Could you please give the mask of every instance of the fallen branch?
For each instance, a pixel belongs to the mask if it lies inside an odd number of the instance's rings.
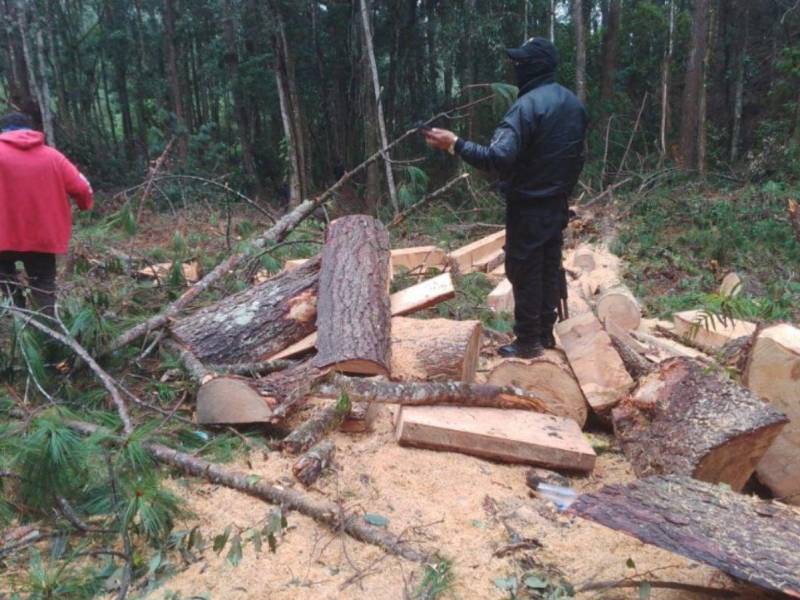
[[[282,440],[281,447],[290,454],[296,455],[306,451],[320,440],[323,436],[337,428],[343,422],[349,411],[349,402],[347,407],[342,408],[336,403],[316,412]]]
[[[409,215],[447,192],[458,183],[470,177],[468,173],[464,173],[454,178],[433,192],[427,195],[417,202],[405,210],[397,214],[388,225],[389,228],[394,227],[402,223]]]
[[[716,588],[679,582],[675,582],[655,580],[621,580],[619,581],[611,581],[591,583],[581,587],[579,591],[601,591],[618,588],[637,588],[641,589],[644,586],[655,589],[667,589],[684,591],[705,596],[717,598],[737,598],[741,596],[737,591],[720,588]]]
[[[333,442],[329,440],[325,440],[315,445],[304,454],[295,462],[292,468],[294,476],[305,486],[309,487],[318,479],[321,474],[332,462],[335,452],[335,446]]]
[[[177,354],[181,363],[189,375],[197,384],[201,385],[214,378],[215,373],[205,367],[201,361],[192,353],[173,340],[167,339],[162,342],[162,346],[169,351]]]

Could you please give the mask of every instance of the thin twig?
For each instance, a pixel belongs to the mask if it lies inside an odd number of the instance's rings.
[[[454,185],[470,177],[468,173],[464,173],[454,178],[433,192],[427,195],[404,211],[397,214],[390,223],[388,227],[394,227],[400,224],[413,212],[424,206],[449,191]]]

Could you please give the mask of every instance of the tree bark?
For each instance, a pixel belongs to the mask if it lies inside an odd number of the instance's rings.
[[[744,36],[736,58],[736,71],[734,111],[731,137],[730,156],[730,161],[733,163],[738,160],[741,132],[745,79],[745,65],[747,53],[747,46],[749,35],[749,28],[750,2],[744,1],[739,4],[744,6],[740,13],[744,21]]]
[[[608,22],[604,23],[605,29],[603,40],[603,60],[602,73],[601,96],[601,101],[609,101],[613,96],[616,77],[618,48],[619,44],[620,10],[620,0],[610,0],[608,7]]]
[[[329,226],[323,248],[317,308],[317,354],[313,361],[316,367],[329,367],[342,372],[389,375],[391,347],[391,310],[389,296],[390,245],[388,231],[379,221],[365,214],[339,218]]]
[[[741,490],[762,457],[788,421],[786,416],[758,399],[753,393],[738,384],[708,373],[702,364],[685,358],[677,358],[661,362],[658,370],[643,380],[636,392],[612,412],[615,432],[637,475],[641,477],[653,474],[679,474],[714,483],[726,483],[737,491]]]
[[[335,446],[333,442],[328,439],[317,444],[311,448],[294,463],[292,468],[294,476],[306,487],[313,485],[327,467],[331,465],[335,454]]]
[[[705,49],[702,66],[702,78],[700,90],[699,113],[699,123],[698,127],[699,131],[698,142],[698,170],[702,178],[707,175],[708,117],[708,101],[709,73],[716,37],[718,14],[719,12],[713,4],[710,9],[709,18],[710,22],[708,36],[708,41]]]
[[[736,578],[769,590],[800,599],[800,520],[795,512],[781,505],[734,493],[724,487],[712,485],[683,476],[653,476],[629,484],[607,486],[596,492],[580,496],[572,506],[570,512],[615,530],[624,532],[642,541],[715,567]]]
[[[700,109],[700,98],[704,80],[704,74],[703,63],[708,42],[708,21],[711,0],[695,0],[692,12],[692,24],[685,75],[685,80],[681,114],[680,139],[680,146],[678,150],[678,162],[683,169],[692,170],[698,168],[698,139],[701,122]]]
[[[184,93],[178,66],[179,59],[176,32],[176,16],[174,0],[163,0],[164,40],[167,77],[172,105],[175,117],[175,133],[178,140],[178,151],[181,162],[185,162],[188,157],[188,141],[187,128],[183,105]]]
[[[669,23],[668,40],[662,67],[661,90],[661,123],[660,138],[662,158],[666,157],[668,150],[668,133],[670,126],[670,104],[669,100],[670,92],[671,72],[674,49],[675,11],[675,0],[669,0]]]
[[[576,95],[585,105],[587,99],[586,88],[586,33],[584,19],[584,0],[572,0],[572,18],[574,27],[576,51],[575,77]]]
[[[349,407],[343,408],[333,404],[316,412],[281,441],[281,448],[289,454],[296,455],[304,452],[316,444],[328,433],[338,428],[349,412]]]

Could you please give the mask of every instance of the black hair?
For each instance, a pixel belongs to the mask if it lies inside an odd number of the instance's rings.
[[[15,129],[24,128],[33,128],[34,124],[33,120],[29,115],[19,112],[13,112],[3,115],[0,119],[0,131],[13,128]]]

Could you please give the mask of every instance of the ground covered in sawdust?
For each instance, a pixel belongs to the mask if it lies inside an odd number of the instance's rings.
[[[612,581],[644,573],[655,579],[733,588],[732,580],[720,572],[578,518],[561,515],[548,501],[531,496],[525,484],[526,467],[498,464],[459,454],[403,448],[394,443],[392,408],[383,406],[371,434],[334,434],[337,451],[336,468],[325,475],[311,493],[339,500],[349,510],[387,517],[390,530],[452,562],[453,584],[441,598],[511,598],[510,592],[499,588],[529,572],[544,573],[555,583],[562,577],[578,589],[589,582]],[[150,598],[163,598],[169,592],[180,598],[244,599],[415,598],[424,574],[421,567],[332,531],[297,513],[289,513],[289,528],[280,539],[274,555],[264,546],[260,554],[246,544],[241,562],[236,568],[208,548],[201,560],[165,582]],[[194,482],[179,488],[197,517],[187,525],[199,524],[207,539],[231,525],[243,529],[262,526],[271,507],[229,489]],[[570,484],[579,492],[594,490],[604,484],[629,481],[635,478],[623,456],[612,448],[600,455],[593,476],[571,478]],[[288,485],[299,485],[290,478],[291,459],[272,452],[265,457],[252,455],[250,473]],[[639,598],[638,589],[579,592],[578,598]],[[700,598],[686,592],[653,590],[651,598]],[[530,542],[517,549],[509,548],[512,538]],[[592,437],[602,445],[612,437],[599,434]]]

